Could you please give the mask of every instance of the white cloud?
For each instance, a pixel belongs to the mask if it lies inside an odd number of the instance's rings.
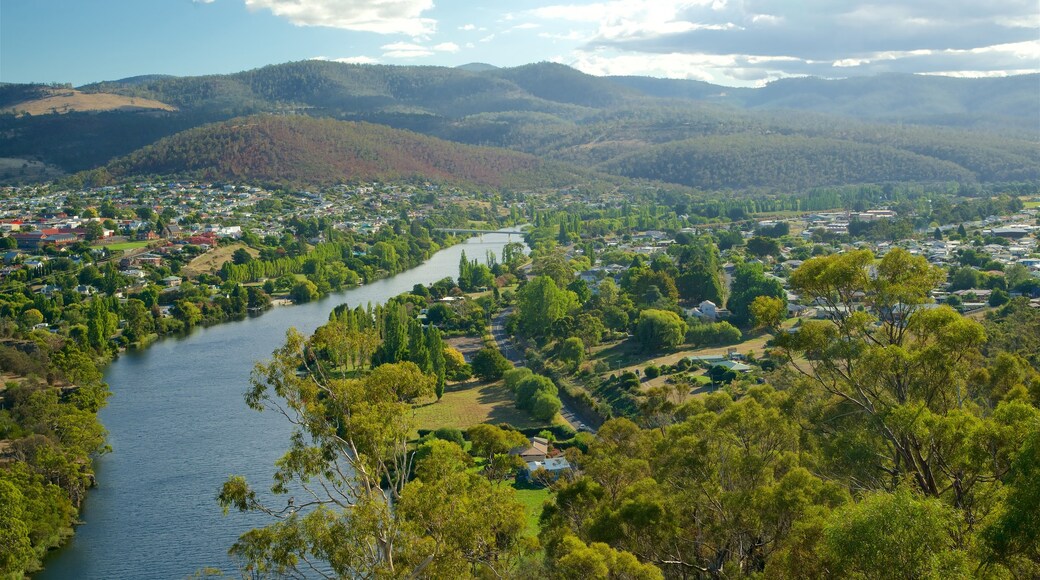
[[[521,14],[558,27],[545,31],[540,37],[585,43],[564,61],[593,74],[640,74],[744,83],[789,76],[814,75],[828,77],[897,72],[924,73],[1007,74],[1013,71],[1040,72],[1040,13],[1035,0],[1003,0],[994,3],[971,0],[853,0],[842,2],[822,0],[601,0],[585,4],[572,0],[568,3],[539,7]],[[575,29],[562,34],[559,23],[570,23]]]
[[[214,2],[216,0],[193,0],[191,1],[195,4],[210,4]]]
[[[384,45],[380,47],[384,51],[383,57],[388,58],[403,59],[431,56],[435,53],[430,49],[421,45],[403,42],[397,42]]]
[[[536,29],[541,27],[541,25],[536,23],[530,22],[519,24],[512,27],[511,30],[519,30]]]
[[[335,62],[347,64],[377,64],[380,62],[378,59],[366,56],[340,57],[336,58],[332,58],[324,56],[318,56],[311,59],[312,60],[317,60]]]
[[[473,24],[466,24],[458,27],[459,30],[468,31],[472,31],[477,29],[477,27]]]
[[[413,36],[420,36],[432,33],[436,28],[436,21],[421,15],[434,7],[433,0],[245,0],[245,4],[252,9],[266,9],[298,26],[318,26],[387,34],[405,34]]]
[[[456,44],[452,42],[445,42],[433,46],[432,49],[436,51],[454,53],[459,51],[460,47]]]

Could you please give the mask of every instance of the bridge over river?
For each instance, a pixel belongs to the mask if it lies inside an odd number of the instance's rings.
[[[454,234],[470,234],[474,235],[495,234],[518,235],[523,235],[523,232],[514,230],[483,230],[475,229],[453,228],[435,228],[435,231]]]

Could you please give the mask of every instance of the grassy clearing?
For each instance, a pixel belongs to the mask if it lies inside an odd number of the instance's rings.
[[[678,350],[655,357],[647,357],[646,353],[639,350],[633,340],[627,340],[600,348],[594,352],[590,360],[602,360],[610,366],[610,372],[616,373],[638,369],[642,369],[650,365],[673,365],[682,358],[712,355],[724,355],[731,349],[735,349],[737,353],[744,354],[752,352],[757,356],[765,350],[766,342],[773,337],[769,334],[763,334],[734,345],[725,346]]]
[[[452,427],[463,429],[482,423],[507,423],[521,429],[546,426],[545,422],[534,419],[527,412],[515,409],[513,396],[502,383],[480,384],[474,380],[454,386],[449,386],[439,402],[430,401],[413,407],[419,428],[432,430],[443,427]]]
[[[121,242],[109,244],[97,244],[90,247],[95,248],[106,249],[110,251],[122,251],[143,248],[148,246],[153,241],[144,240],[140,241],[135,241]]]
[[[208,251],[192,260],[182,269],[182,274],[187,277],[193,277],[203,273],[214,274],[220,270],[224,263],[232,260],[232,256],[235,251],[241,248],[245,248],[254,258],[260,253],[256,250],[248,247],[242,243],[236,243],[225,246],[219,246]]]
[[[550,489],[529,484],[520,484],[518,483],[513,485],[518,501],[523,504],[527,515],[527,524],[526,535],[530,537],[538,536],[539,528],[538,524],[544,502],[551,496]]]

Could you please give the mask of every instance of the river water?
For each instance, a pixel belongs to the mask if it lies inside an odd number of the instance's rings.
[[[237,566],[225,552],[242,532],[270,521],[260,516],[233,512],[224,517],[215,498],[222,483],[232,474],[244,475],[257,489],[269,488],[274,462],[288,446],[289,425],[279,414],[249,410],[243,398],[254,361],[265,358],[283,343],[286,330],[292,326],[308,334],[326,322],[332,309],[343,302],[352,306],[382,302],[419,284],[428,284],[447,276],[456,277],[461,252],[481,261],[489,249],[499,256],[510,235],[488,234],[440,251],[424,264],[400,274],[303,305],[275,308],[261,316],[196,330],[184,337],[161,340],[142,351],[128,352],[107,367],[105,376],[113,395],[99,417],[108,430],[113,452],[96,459],[98,487],[89,492],[76,533],[67,545],[50,556],[38,579],[108,579],[183,578],[208,567],[238,577]]]

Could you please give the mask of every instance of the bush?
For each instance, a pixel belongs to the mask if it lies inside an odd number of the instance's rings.
[[[492,381],[500,379],[505,372],[513,368],[512,364],[505,358],[497,348],[491,347],[485,347],[475,355],[471,364],[474,375],[485,381]]]
[[[661,373],[661,369],[655,365],[648,365],[644,370],[644,375],[649,379],[653,379],[658,377]]]
[[[465,440],[462,431],[459,429],[451,427],[441,427],[431,433],[434,438],[455,443],[459,445],[460,447],[465,448]]]
[[[540,393],[548,393],[554,396],[558,396],[558,390],[554,383],[548,378],[540,375],[532,375],[519,383],[516,391],[517,403],[517,407],[521,409],[531,411],[535,401]]]
[[[672,348],[680,344],[686,335],[687,327],[686,323],[675,312],[652,309],[648,309],[640,312],[635,335],[637,341],[645,351],[653,352],[668,348]]]
[[[531,369],[524,367],[518,367],[506,371],[503,375],[505,386],[515,394],[520,383],[533,375]]]
[[[562,403],[558,396],[545,391],[539,391],[536,396],[532,404],[531,414],[537,419],[548,421],[552,419],[559,412],[562,407]]]

